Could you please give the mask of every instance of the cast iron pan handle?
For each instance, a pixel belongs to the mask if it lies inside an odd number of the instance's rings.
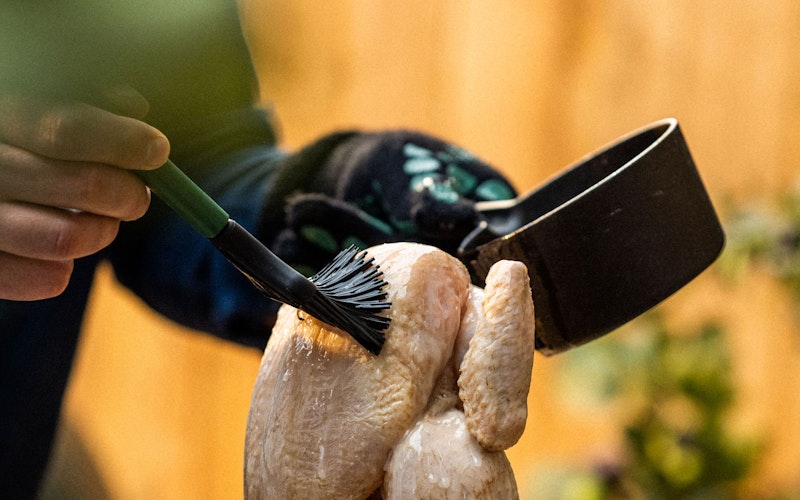
[[[473,275],[473,281],[481,286],[491,265],[501,259],[521,260],[528,265],[536,313],[536,348],[547,355],[562,352],[600,337],[650,309],[688,283],[716,259],[725,243],[722,228],[675,119],[666,119],[637,130],[577,162],[533,192],[514,201],[515,209],[485,205],[481,209],[487,220],[463,241],[458,253]],[[524,210],[527,223],[487,242],[485,236],[508,221],[509,212]]]

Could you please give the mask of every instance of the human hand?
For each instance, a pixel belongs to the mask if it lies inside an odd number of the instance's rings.
[[[517,498],[516,482],[504,451],[516,442],[524,430],[534,351],[534,314],[527,271],[521,262],[501,261],[491,267],[484,290],[470,284],[468,273],[458,260],[433,247],[410,243],[396,243],[368,249],[385,274],[392,321],[380,356],[372,356],[348,336],[287,305],[282,307],[263,357],[253,393],[245,442],[245,498],[386,498]]]
[[[0,95],[0,299],[21,300],[39,300],[59,295],[68,284],[75,259],[95,253],[110,244],[116,236],[120,222],[137,219],[147,211],[150,198],[149,189],[129,170],[157,168],[167,161],[170,144],[161,132],[140,120],[147,112],[147,102],[134,91],[121,88],[102,93],[104,110],[81,102],[41,99],[18,95]]]
[[[265,221],[285,215],[287,229],[277,236],[271,246],[275,252],[291,265],[317,270],[334,257],[337,252],[351,244],[364,248],[386,242],[407,241],[432,244],[453,255],[466,235],[477,226],[481,216],[474,207],[475,202],[513,198],[515,193],[509,182],[495,169],[460,147],[423,133],[402,130],[372,133],[342,132],[324,137],[288,158],[275,183],[275,188],[268,199]]]

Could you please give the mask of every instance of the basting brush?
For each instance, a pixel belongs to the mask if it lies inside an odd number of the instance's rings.
[[[306,277],[280,259],[255,237],[231,218],[217,203],[169,160],[156,170],[140,170],[136,172],[155,194],[207,239],[266,296],[304,311],[319,320],[346,331],[360,344],[375,355],[379,354],[385,340],[383,332],[389,325],[390,319],[379,314],[391,306],[383,289],[386,284],[378,265],[361,250],[353,246],[340,252],[331,262],[311,278]]]

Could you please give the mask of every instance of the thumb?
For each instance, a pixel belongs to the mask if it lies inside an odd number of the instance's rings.
[[[136,119],[142,119],[149,113],[149,101],[132,87],[126,84],[118,84],[120,85],[106,86],[101,87],[96,94],[93,104],[112,113]]]

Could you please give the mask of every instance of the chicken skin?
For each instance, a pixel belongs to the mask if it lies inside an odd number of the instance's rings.
[[[286,305],[282,307],[263,357],[252,398],[245,443],[245,495],[247,499],[482,498],[515,498],[517,494],[513,473],[503,450],[515,442],[524,427],[533,353],[534,317],[527,272],[521,263],[504,261],[489,273],[485,291],[470,284],[469,274],[458,260],[432,246],[396,242],[367,250],[380,266],[388,285],[391,323],[380,356],[371,355],[346,334]],[[509,418],[503,418],[503,408],[509,408]]]

